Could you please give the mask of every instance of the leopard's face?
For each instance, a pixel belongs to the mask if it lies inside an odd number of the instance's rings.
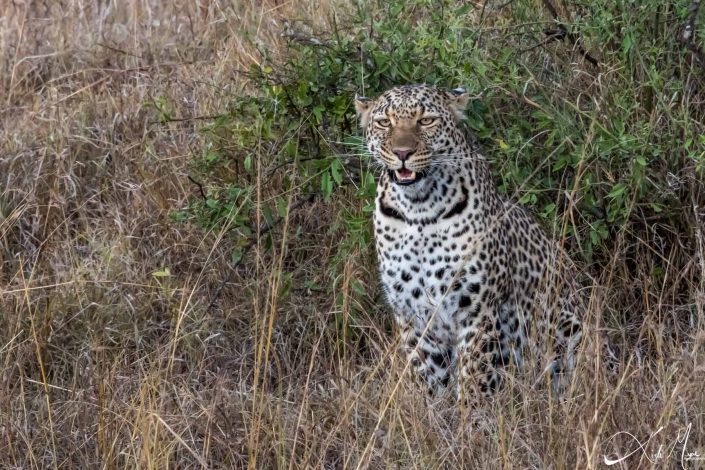
[[[450,159],[462,151],[457,149],[464,141],[458,127],[458,121],[462,116],[468,97],[467,93],[461,89],[449,91],[424,85],[413,85],[392,88],[374,100],[356,98],[356,107],[362,127],[366,130],[367,148],[373,156],[388,172],[391,181],[399,185],[413,185],[432,171],[434,167],[448,164]]]

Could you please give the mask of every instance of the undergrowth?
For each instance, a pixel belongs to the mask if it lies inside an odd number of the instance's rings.
[[[704,203],[701,182],[705,176],[705,147],[702,69],[678,40],[678,31],[687,19],[689,2],[596,3],[567,10],[563,19],[527,2],[513,2],[499,9],[488,3],[480,10],[450,2],[400,1],[372,5],[360,1],[330,15],[330,29],[314,29],[302,22],[286,23],[284,50],[275,56],[261,49],[263,61],[246,73],[252,92],[231,101],[227,112],[202,129],[208,140],[201,157],[194,161],[194,170],[206,191],[175,216],[182,220],[193,218],[206,228],[225,223],[237,241],[231,258],[238,263],[257,230],[253,229],[257,213],[268,229],[287,214],[287,195],[296,199],[318,197],[339,211],[333,229],[340,229],[341,252],[370,246],[370,232],[361,227],[372,209],[375,175],[362,143],[351,104],[356,93],[374,96],[394,85],[423,82],[445,87],[466,86],[474,97],[465,121],[494,165],[500,190],[531,208],[595,275],[605,270],[617,251],[624,258],[625,274],[641,272],[644,266],[653,282],[662,282],[668,269],[680,270],[698,250],[696,245],[682,243],[682,235],[692,240],[699,216],[692,211]],[[646,232],[661,243],[656,252],[640,249]],[[690,293],[685,285],[672,293],[684,300]],[[663,259],[663,254],[670,251],[676,259]],[[351,197],[363,201],[359,204],[348,204]],[[266,246],[272,246],[270,233],[266,234]]]
[[[705,395],[702,390],[705,335],[705,78],[703,13],[686,0],[564,2],[516,0],[468,3],[447,1],[244,2],[239,0],[90,2],[57,0],[2,3],[0,16],[0,466],[10,468],[599,468],[607,455],[625,455],[634,448],[631,434],[647,445],[623,462],[623,468],[700,465],[685,452],[705,453]],[[519,376],[471,420],[452,403],[429,403],[407,373],[378,285],[370,221],[377,174],[366,153],[351,104],[355,93],[372,97],[394,85],[420,82],[449,87],[465,86],[473,97],[465,121],[492,165],[498,188],[510,198],[527,205],[577,262],[588,301],[586,343],[568,393],[559,401]],[[617,349],[616,368],[605,369],[598,342],[606,335]]]

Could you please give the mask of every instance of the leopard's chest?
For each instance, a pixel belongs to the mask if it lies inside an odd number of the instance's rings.
[[[435,325],[439,325],[450,336],[459,320],[457,312],[463,296],[467,295],[481,279],[481,275],[474,267],[474,255],[472,251],[472,234],[467,231],[463,234],[463,226],[456,221],[444,221],[430,225],[412,224],[386,216],[378,210],[375,214],[375,231],[381,281],[387,294],[387,299],[400,323],[418,323],[424,326],[431,317]]]

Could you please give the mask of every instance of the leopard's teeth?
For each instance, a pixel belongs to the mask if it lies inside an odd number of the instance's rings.
[[[411,181],[416,179],[416,172],[412,171],[409,172],[402,176],[401,172],[399,170],[395,170],[395,174],[398,180],[401,181]]]

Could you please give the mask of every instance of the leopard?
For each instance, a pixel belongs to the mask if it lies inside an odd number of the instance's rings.
[[[456,394],[473,407],[497,394],[510,365],[521,368],[528,350],[544,360],[555,392],[560,393],[576,363],[576,351],[583,334],[583,311],[575,267],[559,242],[552,239],[529,211],[498,191],[488,161],[464,120],[470,96],[465,88],[449,89],[423,84],[395,86],[375,98],[355,97],[354,104],[359,123],[364,132],[365,147],[373,162],[381,169],[376,190],[373,227],[382,291],[393,313],[401,347],[407,358],[407,368],[416,372],[432,396],[456,383]]]

